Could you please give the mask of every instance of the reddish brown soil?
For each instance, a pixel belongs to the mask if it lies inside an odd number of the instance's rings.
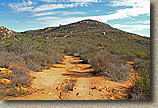
[[[101,76],[96,76],[92,74],[93,70],[89,64],[85,64],[79,63],[83,61],[81,60],[80,60],[76,57],[65,55],[63,61],[59,64],[54,64],[50,69],[44,70],[41,72],[35,72],[31,73],[31,76],[35,78],[32,82],[31,88],[35,89],[36,90],[29,95],[21,97],[11,98],[7,100],[122,100],[127,99],[128,95],[128,90],[132,83],[134,77],[133,73],[131,73],[132,77],[127,81],[120,83],[111,81]]]

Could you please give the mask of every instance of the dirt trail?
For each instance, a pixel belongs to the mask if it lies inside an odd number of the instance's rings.
[[[120,100],[127,99],[128,93],[127,95],[128,89],[131,85],[132,77],[127,81],[121,83],[110,81],[101,76],[96,76],[92,73],[93,69],[90,69],[91,65],[87,64],[81,64],[82,60],[80,60],[76,57],[65,55],[63,61],[59,64],[54,64],[52,68],[38,72],[31,73],[31,76],[35,78],[32,82],[31,88],[35,89],[35,90],[32,94],[22,97],[11,98],[7,100],[115,100],[119,99]]]

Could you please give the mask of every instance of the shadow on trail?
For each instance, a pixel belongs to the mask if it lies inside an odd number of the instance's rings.
[[[79,77],[97,77],[102,75],[96,75],[95,73],[91,72],[79,72],[73,71],[75,72],[71,71],[69,72],[71,73],[61,74],[64,76]]]

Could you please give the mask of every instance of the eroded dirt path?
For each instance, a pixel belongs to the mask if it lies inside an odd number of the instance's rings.
[[[76,57],[65,55],[63,61],[59,64],[54,64],[50,69],[44,70],[41,72],[37,72],[31,73],[31,75],[34,79],[32,82],[31,88],[32,88],[36,90],[31,94],[23,97],[19,97],[8,99],[11,100],[115,100],[119,99],[120,100],[127,99],[128,93],[128,89],[131,85],[132,77],[127,81],[121,83],[110,81],[101,76],[96,76],[92,73],[93,69],[90,69],[91,65],[87,64],[81,64],[82,60],[80,60]]]

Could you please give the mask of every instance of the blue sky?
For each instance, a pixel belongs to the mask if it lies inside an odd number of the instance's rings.
[[[91,19],[103,22],[112,26],[112,27],[120,29],[129,32],[141,35],[150,37],[150,0],[0,0],[0,26],[4,26],[10,29],[15,31],[20,32],[28,30],[40,29],[46,27],[51,27],[58,26],[61,24],[63,25],[75,22],[86,19]]]

